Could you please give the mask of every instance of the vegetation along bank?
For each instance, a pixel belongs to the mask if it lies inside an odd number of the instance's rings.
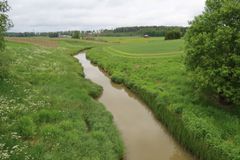
[[[239,140],[240,130],[239,120],[240,111],[238,107],[234,107],[231,109],[222,109],[220,104],[213,101],[211,95],[206,95],[196,90],[193,82],[185,68],[184,63],[183,54],[184,40],[178,40],[166,41],[162,38],[153,38],[149,39],[139,38],[111,38],[111,42],[120,42],[113,45],[93,48],[89,51],[87,55],[90,60],[99,66],[111,75],[111,79],[115,82],[124,84],[144,100],[153,111],[156,117],[163,122],[178,141],[189,150],[201,159],[208,160],[225,160],[227,159],[236,160],[240,158],[240,138]]]
[[[106,111],[105,107],[93,99],[101,95],[102,88],[85,79],[80,65],[73,57],[79,50],[96,45],[79,41],[67,40],[50,40],[39,38],[35,39],[22,40],[25,43],[20,43],[21,39],[17,42],[7,41],[5,52],[1,52],[1,75],[5,75],[0,78],[0,129],[0,159],[23,160],[29,159],[44,160],[67,160],[86,159],[120,159],[123,155],[123,145],[118,132],[114,124],[112,115]]]

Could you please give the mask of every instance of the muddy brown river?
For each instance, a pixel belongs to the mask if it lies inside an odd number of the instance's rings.
[[[125,87],[111,82],[110,78],[105,74],[97,67],[91,64],[89,60],[86,59],[85,53],[78,54],[80,55],[75,56],[83,66],[85,75],[87,79],[89,79],[97,84],[102,86],[104,90],[102,95],[98,100],[105,105],[108,111],[112,113],[115,122],[122,136],[126,149],[125,160],[193,160],[194,158],[181,147],[171,136],[166,130],[164,126],[157,120],[155,118],[152,113],[144,103],[138,98],[129,90]]]

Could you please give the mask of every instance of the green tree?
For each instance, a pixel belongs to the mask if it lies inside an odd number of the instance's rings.
[[[202,15],[198,16],[190,23],[191,27],[189,28],[185,37],[186,41],[186,60],[185,62],[187,67],[193,74],[197,83],[196,83],[199,88],[205,89],[209,89],[218,95],[220,102],[229,103],[234,103],[240,106],[240,0],[207,0],[205,10]]]
[[[59,33],[57,32],[49,32],[48,35],[50,38],[55,38],[59,37]]]
[[[181,37],[181,32],[180,31],[172,30],[173,31],[168,31],[165,35],[165,40],[169,40],[180,39]]]
[[[3,50],[4,48],[4,37],[5,33],[12,25],[11,21],[9,19],[7,14],[5,13],[7,12],[11,9],[10,8],[7,2],[8,1],[3,0],[5,1],[0,1],[0,50]]]
[[[7,69],[8,59],[5,53],[1,52],[3,51],[5,47],[4,38],[5,33],[12,25],[11,21],[8,19],[8,15],[5,13],[8,12],[10,8],[7,2],[8,1],[0,1],[0,54],[0,80],[7,76]]]
[[[80,39],[80,31],[74,31],[72,35],[72,38],[76,39]]]

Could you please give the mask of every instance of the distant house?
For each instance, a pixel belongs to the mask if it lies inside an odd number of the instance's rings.
[[[146,34],[145,33],[144,38],[149,38],[150,36]]]

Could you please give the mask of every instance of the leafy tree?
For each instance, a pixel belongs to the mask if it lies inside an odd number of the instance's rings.
[[[165,36],[166,33],[170,31],[175,30],[179,31],[181,34],[181,36],[185,34],[186,32],[187,27],[173,26],[136,26],[134,27],[122,27],[111,30],[102,30],[100,33],[101,36],[142,36],[146,34],[152,37],[158,37]]]
[[[7,72],[7,63],[8,59],[4,53],[1,51],[3,51],[5,47],[4,38],[5,33],[12,25],[11,21],[8,19],[8,15],[5,13],[8,12],[10,8],[7,2],[8,1],[0,1],[0,54],[1,52],[0,59],[0,80],[6,76]]]
[[[180,31],[172,30],[173,31],[168,31],[165,35],[165,40],[169,40],[180,39],[181,37],[181,32]]]
[[[196,83],[199,88],[210,89],[219,96],[220,102],[229,103],[234,103],[240,106],[240,0],[207,0],[205,10],[202,15],[198,16],[191,22],[191,26],[188,31],[185,37],[186,39],[186,64],[187,68],[191,71],[195,77]]]
[[[72,38],[76,39],[80,39],[80,31],[74,31],[72,35]]]
[[[59,37],[59,33],[57,32],[49,32],[48,35],[50,38],[55,38]]]
[[[5,13],[7,12],[11,9],[10,8],[7,2],[8,1],[3,0],[5,1],[0,1],[0,50],[3,50],[4,48],[4,35],[5,33],[12,25],[11,21],[9,19],[7,14]]]

